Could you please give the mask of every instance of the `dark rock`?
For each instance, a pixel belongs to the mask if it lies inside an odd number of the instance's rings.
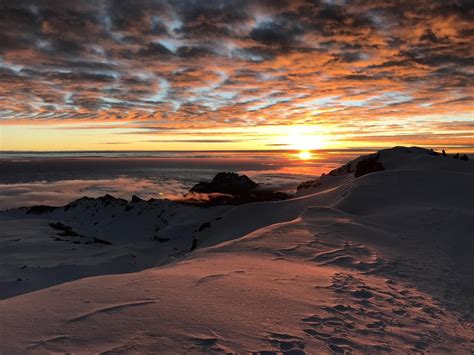
[[[27,209],[26,214],[43,214],[52,212],[58,208],[56,207],[41,205],[37,205],[39,206],[33,206]]]
[[[117,198],[109,194],[106,194],[106,195],[99,197],[98,200],[103,202],[105,206],[107,206],[111,204],[113,202],[118,201],[122,203],[123,204],[127,204],[127,201],[123,199]]]
[[[49,223],[49,226],[54,229],[60,231],[62,231],[57,235],[65,237],[66,236],[78,237],[82,237],[81,235],[71,229],[73,228],[64,224],[60,222],[53,223]]]
[[[318,187],[322,185],[322,183],[316,180],[308,180],[310,181],[305,181],[301,183],[297,186],[297,190],[310,188],[314,188]]]
[[[203,223],[198,229],[199,232],[203,232],[202,231],[211,227],[211,222],[205,222],[207,223]]]
[[[64,207],[65,212],[66,211],[72,208],[75,208],[80,206],[87,202],[91,202],[93,201],[95,202],[93,206],[97,206],[97,202],[101,202],[104,206],[108,206],[112,203],[114,202],[118,203],[122,205],[126,205],[129,203],[124,199],[120,198],[116,198],[110,194],[106,194],[106,195],[96,198],[92,198],[85,196],[70,203],[65,206]],[[87,208],[91,207],[88,204],[83,207]]]
[[[112,243],[108,241],[101,239],[93,237],[92,240],[93,238],[93,243],[108,245],[112,245]]]
[[[197,247],[197,239],[194,237],[193,236],[192,245],[190,249],[190,251],[194,251]]]
[[[136,203],[144,201],[144,200],[139,197],[135,195],[133,195],[131,199],[131,203]]]
[[[465,154],[461,156],[460,157],[459,159],[464,161],[468,161],[469,159],[467,155]]]
[[[220,205],[239,205],[252,202],[284,200],[292,196],[283,192],[273,190],[269,188],[261,188],[254,182],[245,175],[239,175],[235,173],[218,173],[211,182],[200,182],[192,187],[182,200],[176,201],[181,203],[204,207]]]
[[[70,203],[65,206],[64,207],[64,211],[68,211],[69,209],[77,207],[81,202],[90,201],[94,199],[86,196],[81,197],[81,198],[74,201]]]
[[[53,222],[49,223],[49,226],[54,229],[62,231],[67,231],[72,229],[71,227],[64,224],[60,222]]]
[[[105,194],[105,195],[98,198],[98,200],[105,201],[111,201],[116,199],[115,197],[109,194]]]
[[[200,182],[192,187],[189,192],[198,193],[219,193],[235,195],[244,193],[257,187],[257,183],[254,182],[249,178],[245,175],[238,175],[237,173],[227,172],[220,172],[215,176],[211,182]]]
[[[336,176],[345,175],[354,172],[353,167],[352,169],[351,163],[347,164],[346,164],[338,168],[334,169],[328,173],[328,174],[332,176]]]
[[[373,172],[381,171],[385,170],[383,166],[379,161],[378,163],[379,155],[378,153],[377,155],[370,157],[367,158],[358,162],[358,163],[355,170],[354,175],[356,178]]]
[[[81,237],[83,236],[79,234],[71,229],[72,230],[65,231],[57,234],[60,236],[67,237],[67,236],[76,237]]]
[[[352,166],[352,163],[348,163],[330,171],[330,172],[326,175],[332,176],[338,176],[350,174],[354,172],[354,170]],[[297,186],[297,191],[302,189],[315,188],[323,185],[322,181],[321,180],[326,176],[324,173],[317,179],[305,181],[301,183]]]

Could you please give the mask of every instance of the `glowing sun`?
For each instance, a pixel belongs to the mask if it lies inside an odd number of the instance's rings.
[[[302,160],[308,160],[312,158],[312,155],[310,151],[306,150],[303,150],[298,153],[298,157]]]
[[[318,127],[310,126],[294,126],[289,128],[286,136],[282,137],[283,142],[287,145],[292,149],[300,151],[300,158],[304,159],[308,159],[311,155],[310,150],[320,149],[326,146],[326,140],[323,134],[319,131]]]

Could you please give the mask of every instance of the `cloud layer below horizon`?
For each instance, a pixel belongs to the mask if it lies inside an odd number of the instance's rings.
[[[0,126],[37,125],[43,127],[59,125],[59,129],[103,130],[110,136],[100,141],[104,149],[133,143],[129,135],[149,147],[172,141],[191,146],[195,144],[261,147],[260,140],[271,148],[272,127],[292,125],[319,127],[320,134],[336,137],[339,142],[391,143],[441,146],[447,144],[474,148],[473,92],[474,62],[474,3],[466,0],[436,1],[298,1],[247,1],[243,0],[207,1],[110,0],[94,1],[0,1]]]

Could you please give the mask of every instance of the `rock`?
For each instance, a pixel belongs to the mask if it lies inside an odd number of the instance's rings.
[[[84,196],[80,198],[72,202],[71,202],[65,206],[64,207],[64,211],[68,211],[69,209],[78,207],[81,204],[89,201],[93,201],[95,199],[85,196]]]
[[[106,194],[106,195],[99,197],[96,199],[104,203],[105,206],[107,206],[111,204],[111,203],[118,202],[123,205],[127,204],[128,202],[125,200],[120,198],[116,198],[113,196],[109,194]]]
[[[233,205],[238,205],[252,202],[284,200],[291,197],[289,194],[268,188],[262,188],[256,183],[245,175],[240,175],[230,172],[221,172],[216,175],[211,182],[200,182],[192,187],[182,200],[178,200],[178,202],[198,206]]]
[[[354,171],[351,166],[351,163],[347,163],[349,164],[342,165],[341,167],[334,169],[328,173],[328,175],[335,176],[345,175],[350,173],[354,172]]]
[[[379,154],[377,154],[377,155],[369,157],[364,160],[359,161],[357,165],[355,170],[354,175],[356,178],[373,172],[381,171],[385,170],[383,165],[378,161],[379,159]]]
[[[94,243],[108,245],[112,245],[112,243],[108,241],[94,237],[92,238],[93,242]]]
[[[237,173],[227,172],[220,172],[215,176],[211,182],[200,182],[192,187],[189,192],[198,193],[219,193],[235,195],[244,193],[250,190],[255,188],[258,184],[254,182],[249,178],[245,175],[238,175]]]
[[[33,206],[27,209],[26,214],[43,214],[52,212],[58,208],[56,207],[41,205],[37,205],[39,206]]]
[[[197,247],[197,239],[194,237],[193,236],[192,245],[190,249],[190,251],[194,251]]]
[[[144,200],[139,197],[135,195],[133,195],[131,199],[131,203],[136,203],[141,202]]]
[[[314,188],[318,187],[322,185],[322,182],[320,182],[317,180],[308,180],[310,181],[305,181],[301,183],[297,186],[297,190],[305,189],[310,188]]]
[[[82,237],[82,235],[81,235],[76,232],[72,230],[72,227],[66,225],[60,222],[56,222],[56,223],[51,222],[50,224],[49,222],[49,226],[54,229],[59,231],[61,232],[57,234],[60,236],[64,236],[63,237],[67,236],[76,237]]]
[[[205,222],[207,223],[203,223],[198,229],[199,232],[201,232],[206,229],[211,227],[211,222]]]

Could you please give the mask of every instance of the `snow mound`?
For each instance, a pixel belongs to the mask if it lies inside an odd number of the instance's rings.
[[[296,196],[302,196],[329,189],[367,174],[374,173],[379,171],[406,170],[429,171],[433,172],[446,171],[470,174],[474,174],[474,164],[470,161],[463,160],[459,159],[459,155],[448,155],[444,156],[431,150],[417,147],[397,147],[381,150],[375,153],[359,157],[328,173],[315,180],[307,181],[300,184],[297,191]]]

